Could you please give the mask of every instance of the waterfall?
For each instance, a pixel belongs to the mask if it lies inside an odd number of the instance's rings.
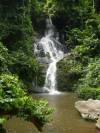
[[[46,73],[46,75],[45,84],[43,88],[44,92],[48,92],[52,94],[54,94],[58,92],[57,90],[56,75],[57,69],[56,65],[58,61],[59,62],[64,56],[64,54],[63,50],[61,50],[62,45],[58,40],[58,36],[55,36],[55,28],[53,24],[52,23],[51,19],[47,19],[46,23],[46,27],[45,36],[41,38],[39,42],[38,43],[40,47],[42,47],[43,50],[45,55],[48,59],[49,60],[48,67]],[[35,51],[39,51],[39,49],[37,45],[35,45]]]

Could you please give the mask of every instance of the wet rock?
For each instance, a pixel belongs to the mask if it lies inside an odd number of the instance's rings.
[[[96,124],[96,126],[100,131],[100,117],[99,117]]]
[[[93,120],[97,120],[100,116],[100,100],[96,100],[90,99],[86,101],[78,101],[75,103],[75,107],[80,113],[82,117],[83,118]]]
[[[33,87],[32,89],[34,93],[45,93],[45,92],[44,88],[40,87]]]
[[[47,57],[41,58],[42,57],[37,57],[38,62],[41,64],[49,64],[50,63],[50,59],[49,61]]]

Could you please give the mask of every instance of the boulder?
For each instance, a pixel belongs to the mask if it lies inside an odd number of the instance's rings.
[[[100,100],[96,100],[90,99],[86,101],[78,101],[75,103],[75,107],[80,113],[83,118],[93,120],[97,120],[100,116]]]

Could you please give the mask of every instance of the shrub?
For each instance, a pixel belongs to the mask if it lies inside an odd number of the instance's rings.
[[[45,100],[34,100],[32,97],[28,96],[27,96],[26,92],[22,89],[22,85],[19,80],[17,76],[10,74],[2,74],[0,77],[0,117],[1,123],[2,125],[4,121],[5,122],[6,115],[7,115],[9,119],[11,116],[15,115],[15,116],[24,118],[26,120],[33,122],[39,129],[45,124],[48,122],[49,122],[51,114],[53,110],[50,107],[49,109],[48,102]],[[37,125],[36,123],[38,123],[38,127]]]
[[[88,86],[89,86],[93,88],[96,88],[100,86],[100,59],[96,58],[92,58],[94,59],[90,59],[88,66],[87,65],[85,69],[84,67],[83,76],[80,80],[79,85],[79,89],[82,84],[83,87]]]
[[[87,87],[82,88],[77,91],[78,96],[81,98],[86,99],[91,99],[89,98],[95,99],[99,99],[100,95],[100,88],[91,88],[87,86]]]

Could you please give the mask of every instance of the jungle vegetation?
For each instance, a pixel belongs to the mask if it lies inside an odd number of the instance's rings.
[[[64,91],[73,91],[77,93],[79,97],[86,99],[91,98],[96,99],[100,99],[100,1],[98,0],[0,0],[0,127],[2,127],[3,123],[15,114],[18,117],[22,117],[26,120],[38,123],[38,128],[43,126],[47,122],[49,121],[49,118],[52,112],[52,110],[48,105],[47,101],[41,100],[34,100],[29,94],[31,88],[32,91],[32,82],[36,83],[36,81],[39,86],[43,86],[44,82],[44,78],[42,72],[42,67],[37,61],[35,56],[33,52],[34,48],[34,44],[35,38],[39,35],[43,34],[45,29],[46,17],[50,17],[58,32],[59,32],[61,41],[63,42],[67,49],[67,56],[62,60],[58,64],[58,72],[57,77],[59,90]],[[64,38],[61,36],[64,35]]]

